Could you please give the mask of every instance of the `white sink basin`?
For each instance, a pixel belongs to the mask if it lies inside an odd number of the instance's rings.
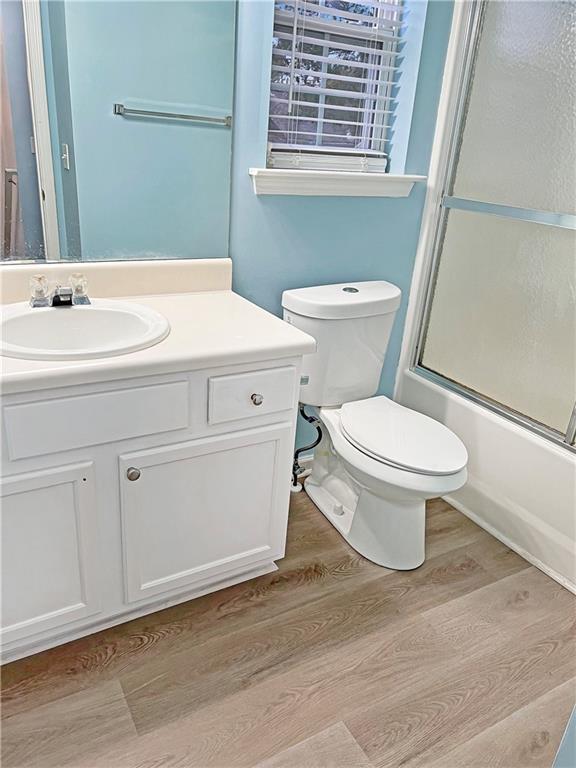
[[[51,308],[32,308],[27,302],[5,305],[2,309],[0,354],[10,357],[43,360],[64,360],[102,358],[125,354],[150,347],[164,339],[170,333],[170,325],[163,315],[147,307],[132,302],[101,299],[93,299],[91,305]]]

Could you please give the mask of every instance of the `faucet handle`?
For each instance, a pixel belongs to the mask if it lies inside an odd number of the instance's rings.
[[[73,291],[73,304],[89,304],[90,302],[87,293],[87,289],[88,281],[85,275],[81,273],[72,273],[69,278],[69,283]]]
[[[86,294],[88,282],[86,277],[84,274],[76,272],[71,274],[69,278],[69,283],[72,288],[75,295],[84,295]]]
[[[34,307],[49,306],[49,290],[48,281],[45,275],[41,274],[38,274],[31,277],[30,282],[31,295],[30,300],[30,305]]]
[[[30,282],[30,286],[33,296],[39,298],[43,297],[48,295],[48,281],[45,275],[41,274],[36,274],[31,277]]]

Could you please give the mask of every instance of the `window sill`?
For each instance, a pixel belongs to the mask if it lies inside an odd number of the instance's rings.
[[[395,175],[380,173],[336,171],[325,171],[296,169],[249,168],[249,174],[252,178],[254,193],[258,195],[283,195],[373,197],[408,197],[415,183],[425,181],[427,176],[413,175]]]

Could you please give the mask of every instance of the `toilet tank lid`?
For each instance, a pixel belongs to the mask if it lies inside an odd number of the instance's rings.
[[[288,310],[305,317],[328,319],[359,318],[396,312],[400,304],[401,292],[397,286],[385,281],[366,281],[364,282],[353,282],[303,288],[284,291],[282,298],[282,306]]]

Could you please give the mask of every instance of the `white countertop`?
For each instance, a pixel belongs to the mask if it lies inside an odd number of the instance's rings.
[[[1,370],[0,383],[4,394],[107,381],[142,376],[164,374],[234,364],[258,362],[311,353],[316,348],[314,339],[229,290],[147,296],[132,296],[126,299],[152,308],[166,316],[172,329],[166,339],[146,349],[124,355],[90,360],[44,361],[0,357]],[[66,308],[53,310],[65,312]]]

